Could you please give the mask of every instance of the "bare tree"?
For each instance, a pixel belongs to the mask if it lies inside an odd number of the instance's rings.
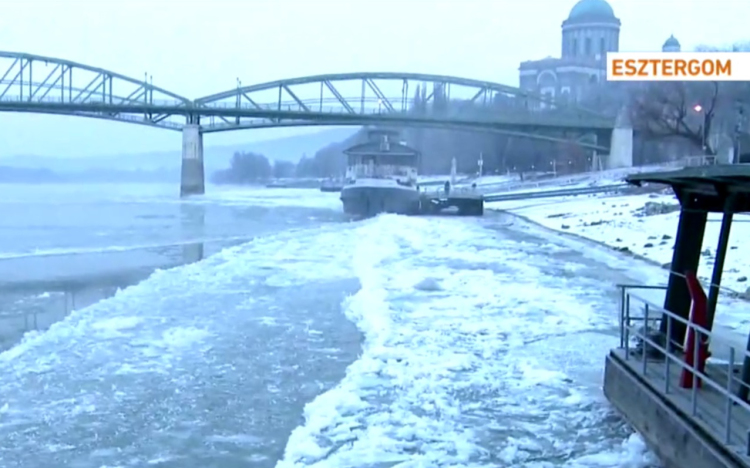
[[[716,153],[708,138],[722,97],[722,87],[716,82],[655,82],[642,85],[632,93],[630,105],[632,121],[636,129],[644,132],[649,138],[680,137],[703,149],[704,154],[711,155]]]
[[[735,43],[730,46],[726,47],[719,47],[707,45],[698,45],[695,50],[698,52],[745,52],[750,51],[750,41],[743,41]]]
[[[683,82],[665,82],[643,83],[630,89],[630,108],[633,125],[650,139],[676,137],[681,138],[702,149],[705,155],[716,155],[716,149],[710,136],[718,129],[717,133],[725,132],[736,125],[737,117],[741,113],[746,100],[750,97],[750,82]],[[695,51],[708,52],[737,52],[750,50],[750,42],[741,42],[728,47],[698,46]]]

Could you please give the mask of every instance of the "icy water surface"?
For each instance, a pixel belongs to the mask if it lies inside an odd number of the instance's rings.
[[[606,254],[581,253],[579,246],[508,217],[493,214],[484,218],[414,218],[386,215],[355,224],[341,220],[336,199],[316,193],[302,200],[290,190],[217,194],[195,203],[206,211],[205,229],[217,237],[250,237],[200,261],[162,271],[89,307],[79,308],[57,324],[0,355],[0,441],[0,467],[22,467],[241,467],[380,467],[479,466],[536,467],[647,467],[654,461],[601,396],[600,383],[604,354],[617,341],[613,282],[627,280],[627,270]],[[207,221],[212,209],[256,214],[236,223]],[[150,239],[174,246],[173,238],[194,242],[198,237],[169,236],[167,224],[131,244]],[[30,242],[10,253],[40,251]],[[86,249],[84,241],[68,241],[65,248]],[[123,245],[124,238],[97,246]]]

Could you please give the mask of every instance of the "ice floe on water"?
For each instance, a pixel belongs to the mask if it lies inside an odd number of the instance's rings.
[[[84,309],[0,355],[0,439],[0,465],[5,466],[135,466],[265,466],[292,467],[429,467],[433,466],[582,467],[642,468],[653,461],[641,442],[611,410],[598,389],[605,351],[616,343],[613,289],[601,286],[614,273],[559,242],[508,229],[490,219],[416,218],[387,215],[359,223],[344,223],[263,236],[192,265],[155,273],[148,280]],[[352,355],[345,375],[306,364],[315,359],[330,366],[360,339],[335,323],[347,321],[326,309],[318,290],[356,279],[360,285],[342,305],[347,316],[365,336],[360,356]],[[267,433],[272,425],[288,427],[282,435]]]
[[[325,374],[304,375],[307,361],[334,362],[341,349],[315,335],[327,322],[338,320],[315,295],[319,290],[354,276],[350,261],[354,246],[349,225],[340,224],[262,237],[248,244],[226,250],[199,263],[154,273],[148,280],[84,309],[78,309],[43,333],[29,333],[21,343],[0,355],[0,466],[139,466],[175,463],[190,467],[233,460],[273,463],[274,450],[298,422],[301,407],[284,416],[291,397],[308,399],[328,386]],[[285,418],[289,422],[272,426],[277,429],[289,426],[281,435],[261,431],[269,418]],[[338,308],[343,290],[319,294]],[[286,393],[272,402],[279,388]],[[309,308],[322,316],[305,315]],[[299,317],[316,321],[313,327]],[[262,444],[248,444],[260,437]]]
[[[567,336],[567,346],[576,347],[581,332],[612,331],[613,311],[601,307],[608,291],[584,295],[585,278],[549,274],[564,261],[554,257],[558,246],[519,241],[508,235],[488,230],[479,222],[454,219],[425,219],[383,216],[366,222],[358,230],[353,264],[362,287],[347,304],[347,314],[366,335],[362,354],[338,386],[316,398],[305,407],[305,423],[291,434],[280,468],[298,466],[340,467],[497,466],[520,467],[641,467],[654,462],[641,442],[615,417],[599,392],[569,378],[550,355],[536,356],[526,351],[526,345],[548,337]],[[612,333],[596,353],[583,356],[577,366],[602,366],[604,352],[617,341]]]
[[[223,187],[219,186],[215,188],[201,199],[197,199],[196,203],[218,203],[226,205],[272,207],[301,207],[339,210],[341,206],[339,194],[330,192],[322,192],[317,189],[294,189],[290,188],[278,189],[272,189],[260,187],[254,188],[247,188]]]

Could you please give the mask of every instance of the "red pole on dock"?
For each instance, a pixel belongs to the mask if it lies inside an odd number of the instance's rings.
[[[684,361],[687,366],[694,367],[698,372],[703,373],[705,368],[706,361],[709,356],[708,347],[708,337],[702,333],[697,331],[694,327],[690,326],[688,330],[687,337],[684,349]],[[689,323],[706,329],[708,325],[707,306],[707,298],[705,292],[696,275],[692,272],[687,272],[685,276],[692,301]],[[680,387],[685,388],[692,388],[694,383],[694,372],[687,368],[683,368],[680,380]],[[699,388],[703,385],[700,377],[695,375],[695,386]],[[694,363],[696,352],[695,348],[696,344],[696,334],[698,343],[697,363]]]

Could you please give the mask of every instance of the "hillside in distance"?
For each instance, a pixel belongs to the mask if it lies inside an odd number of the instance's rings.
[[[97,169],[105,169],[109,171],[166,171],[171,172],[179,170],[181,162],[181,151],[178,147],[175,151],[168,151],[75,158],[63,158],[51,156],[19,155],[0,158],[0,165],[8,167],[27,168],[43,168],[59,173],[79,172]],[[243,144],[211,146],[204,146],[204,158],[207,173],[228,167],[231,156],[236,152],[252,152],[265,155],[268,159],[298,162],[303,154],[310,156],[327,145],[346,139],[357,131],[358,127],[336,127],[317,132]]]

